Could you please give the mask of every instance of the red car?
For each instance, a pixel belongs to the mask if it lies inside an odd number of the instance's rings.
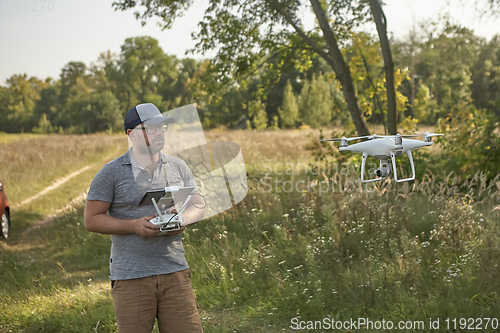
[[[10,210],[8,201],[4,190],[3,185],[0,180],[0,212],[1,216],[0,227],[0,237],[7,239],[9,235],[10,227]]]

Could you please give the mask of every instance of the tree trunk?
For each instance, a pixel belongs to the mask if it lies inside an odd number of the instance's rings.
[[[411,110],[410,114],[412,118],[415,118],[415,96],[416,92],[415,83],[415,72],[414,53],[414,48],[412,44],[411,49],[411,97],[410,95]]]
[[[410,102],[411,106],[410,115],[413,118],[415,118],[415,105],[416,87],[415,76],[416,78],[415,71],[415,54],[416,36],[415,27],[412,27],[412,29],[410,33],[410,46],[411,68],[411,87]]]
[[[397,134],[397,109],[395,85],[394,74],[394,67],[392,55],[389,42],[387,36],[386,18],[378,0],[369,0],[370,7],[375,21],[380,41],[385,66],[386,78],[386,85],[388,106],[387,115],[387,122],[388,134],[393,135]]]
[[[353,121],[359,136],[364,136],[370,134],[362,112],[359,105],[349,66],[345,61],[337,43],[335,35],[329,24],[328,20],[319,0],[310,0],[312,6],[321,28],[328,48],[328,53],[321,53],[318,55],[322,56],[333,69],[336,74],[337,79],[340,81],[343,93],[345,97],[351,117]]]

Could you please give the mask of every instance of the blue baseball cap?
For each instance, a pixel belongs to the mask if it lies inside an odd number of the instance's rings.
[[[170,124],[175,122],[175,119],[171,117],[164,117],[159,110],[154,104],[150,103],[143,103],[145,104],[140,104],[130,109],[125,117],[124,125],[125,133],[129,129],[134,129],[138,125],[142,123],[148,125]]]

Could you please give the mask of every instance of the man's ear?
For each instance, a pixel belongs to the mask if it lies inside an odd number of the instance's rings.
[[[127,132],[128,137],[132,140],[136,137],[134,137],[134,133],[133,129],[128,129]]]

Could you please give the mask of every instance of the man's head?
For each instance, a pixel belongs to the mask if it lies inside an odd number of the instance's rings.
[[[163,149],[164,143],[164,133],[169,124],[174,123],[176,119],[169,117],[163,117],[161,113],[155,105],[150,103],[140,104],[130,109],[125,118],[124,125],[125,132],[131,140],[134,147],[144,153],[155,154]]]

